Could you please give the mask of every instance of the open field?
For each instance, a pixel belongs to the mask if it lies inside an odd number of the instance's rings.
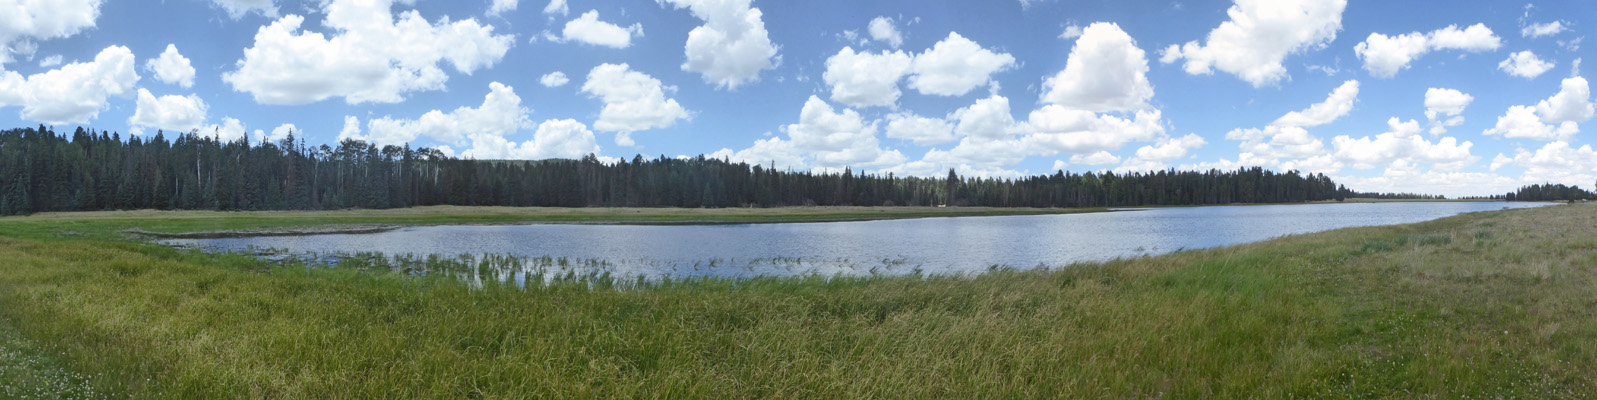
[[[0,219],[0,393],[50,398],[106,393],[131,398],[189,398],[860,397],[1305,397],[1582,398],[1597,392],[1597,203],[1469,214],[1413,225],[1345,229],[1237,246],[1041,271],[1000,271],[975,277],[809,278],[666,282],[633,291],[562,283],[525,291],[491,286],[477,291],[447,279],[421,279],[340,269],[274,268],[245,256],[196,254],[125,240],[123,229],[181,232],[361,224],[525,221],[532,218],[507,208],[502,215],[470,217],[444,209],[339,212],[326,214],[276,213],[172,214],[64,214]],[[572,210],[571,220],[596,220],[590,211]],[[707,218],[682,209],[678,221]]]

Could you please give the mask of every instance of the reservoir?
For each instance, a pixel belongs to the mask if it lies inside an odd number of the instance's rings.
[[[508,256],[546,260],[541,268],[558,268],[557,273],[607,273],[620,277],[658,278],[823,275],[972,274],[998,267],[1022,269],[1064,267],[1074,263],[1163,254],[1185,249],[1204,249],[1348,227],[1412,223],[1472,212],[1543,206],[1548,203],[1488,202],[1397,202],[1369,203],[1184,207],[1130,209],[1113,212],[1057,215],[936,218],[851,222],[720,225],[573,225],[569,224],[417,226],[376,233],[161,240],[166,244],[216,251],[257,252],[270,248],[272,254],[303,255],[319,260],[361,252],[389,255]],[[521,282],[525,271],[498,271],[492,279]]]

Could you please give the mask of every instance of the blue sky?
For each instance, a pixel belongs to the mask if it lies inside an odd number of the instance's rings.
[[[85,126],[128,134],[197,130],[226,138],[273,138],[292,130],[312,144],[333,144],[344,138],[442,148],[455,155],[482,159],[576,157],[593,151],[605,158],[708,155],[793,169],[860,170],[907,175],[939,175],[952,168],[971,175],[1006,176],[1073,171],[1262,167],[1326,173],[1356,190],[1476,195],[1500,193],[1528,183],[1557,182],[1591,187],[1597,179],[1597,154],[1583,137],[1594,112],[1589,85],[1580,73],[1587,19],[1597,14],[1597,3],[1469,1],[1447,3],[1321,0],[1155,1],[995,0],[991,1],[501,0],[174,0],[156,1],[13,0],[0,24],[0,126]]]

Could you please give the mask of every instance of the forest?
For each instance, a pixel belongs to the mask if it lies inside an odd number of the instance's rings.
[[[1501,196],[1493,196],[1493,198],[1511,201],[1582,201],[1597,200],[1597,194],[1575,186],[1567,186],[1563,184],[1535,184],[1522,187],[1516,191],[1507,193]]]
[[[900,177],[859,172],[821,173],[788,170],[708,158],[642,157],[607,164],[591,154],[580,160],[507,161],[458,159],[434,149],[376,145],[348,139],[335,146],[312,146],[291,134],[281,141],[253,143],[246,137],[226,142],[191,131],[168,139],[165,131],[142,137],[78,128],[69,134],[43,126],[0,131],[0,216],[39,212],[132,209],[269,210],[379,209],[430,205],[600,207],[688,207],[877,206],[1084,207],[1298,202],[1343,199],[1355,194],[1322,174],[1279,173],[1258,167],[1208,172],[1166,170],[1143,173],[1058,173],[1013,179],[959,176],[951,169],[946,177]]]

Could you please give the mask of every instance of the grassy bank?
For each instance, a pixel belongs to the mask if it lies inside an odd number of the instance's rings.
[[[0,376],[29,376],[33,392],[85,390],[138,398],[221,398],[826,397],[1447,397],[1579,398],[1597,394],[1597,235],[1597,203],[1470,214],[1414,225],[1346,229],[1233,247],[1041,271],[1002,271],[971,278],[793,278],[660,284],[643,290],[591,290],[587,285],[560,285],[525,291],[495,288],[472,290],[453,282],[336,269],[270,268],[250,257],[201,255],[107,238],[130,224],[47,215],[0,222],[0,357],[13,351],[42,361],[20,366],[0,366]],[[241,222],[207,221],[148,227],[176,231],[347,222],[328,218],[300,221],[291,214]],[[56,384],[52,376],[70,376],[87,382]]]

